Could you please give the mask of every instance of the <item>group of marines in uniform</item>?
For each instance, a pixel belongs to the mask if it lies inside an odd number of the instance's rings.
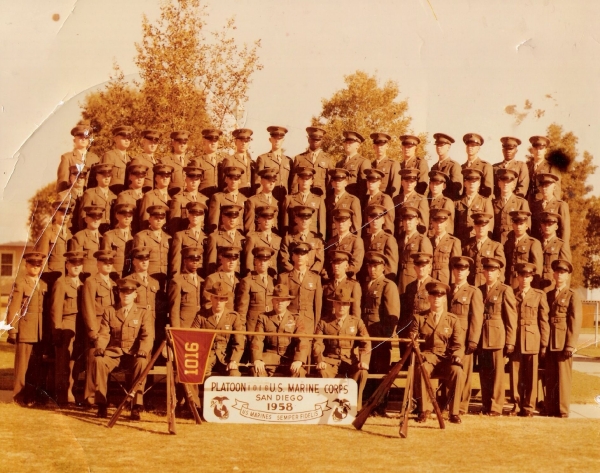
[[[156,155],[162,134],[152,129],[142,131],[138,154],[130,151],[135,129],[124,125],[113,128],[114,147],[101,158],[89,151],[92,129],[83,121],[71,130],[75,149],[61,156],[57,174],[57,195],[50,221],[39,239],[24,254],[24,269],[16,279],[8,306],[9,342],[15,344],[15,401],[28,406],[36,402],[36,389],[50,389],[59,404],[75,404],[74,385],[81,370],[87,372],[82,404],[97,406],[99,417],[106,417],[108,374],[119,366],[128,368],[136,379],[165,335],[165,326],[218,330],[205,371],[224,375],[353,377],[359,385],[359,409],[368,373],[386,374],[390,370],[393,338],[422,338],[423,369],[442,380],[451,422],[458,423],[469,410],[474,357],[479,357],[483,414],[500,417],[505,402],[504,373],[508,357],[513,414],[532,417],[538,397],[538,366],[543,359],[545,380],[544,411],[549,416],[568,417],[573,353],[581,324],[581,301],[569,284],[571,272],[569,207],[561,198],[561,171],[545,159],[551,142],[544,136],[532,136],[529,162],[514,160],[521,141],[513,137],[501,138],[503,160],[493,166],[478,156],[485,139],[473,132],[463,136],[467,158],[461,165],[448,156],[455,139],[444,133],[433,134],[438,161],[431,166],[416,153],[419,137],[401,135],[402,156],[386,155],[391,136],[380,131],[369,134],[376,157],[372,162],[359,154],[365,140],[356,130],[343,132],[344,158],[336,163],[321,147],[326,130],[307,127],[308,149],[292,159],[283,153],[285,127],[268,126],[271,150],[252,160],[248,150],[254,131],[240,128],[233,131],[234,153],[219,151],[222,130],[202,130],[202,152],[194,156],[187,152],[189,132],[170,132],[170,155]],[[418,422],[425,422],[433,410],[417,369]],[[138,386],[131,413],[132,420],[141,418],[143,383]],[[53,375],[44,368],[43,358],[55,358]],[[340,339],[311,339],[310,334],[339,335]],[[200,406],[197,387],[192,390],[193,401]],[[370,343],[369,336],[390,340]],[[246,337],[230,330],[254,332]],[[308,334],[301,338],[276,334]]]

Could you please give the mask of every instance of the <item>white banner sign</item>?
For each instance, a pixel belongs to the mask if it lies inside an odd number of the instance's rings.
[[[213,376],[204,381],[204,403],[203,416],[208,422],[225,423],[271,423],[302,424],[351,424],[357,412],[357,384],[353,379],[289,378],[278,377],[266,378],[242,378]]]

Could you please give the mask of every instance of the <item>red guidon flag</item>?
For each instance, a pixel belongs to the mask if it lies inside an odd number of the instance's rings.
[[[173,343],[178,382],[182,383],[197,384],[202,384],[204,380],[208,358],[212,347],[215,333],[202,332],[192,329],[188,329],[168,328]]]

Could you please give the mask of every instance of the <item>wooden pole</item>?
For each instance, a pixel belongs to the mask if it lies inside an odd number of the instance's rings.
[[[399,432],[401,438],[406,438],[408,434],[408,417],[411,411],[412,399],[414,384],[414,374],[415,354],[411,347],[411,357],[407,375],[406,387],[405,388],[403,400],[401,418]]]
[[[436,399],[435,393],[433,389],[429,375],[427,371],[423,369],[422,355],[417,341],[414,341],[413,344],[414,351],[416,355],[417,363],[420,370],[420,373],[424,380],[428,396],[429,396],[433,406],[439,423],[440,429],[445,429],[445,425],[442,413]]]
[[[171,347],[167,344],[167,361],[166,365],[167,371],[167,378],[166,382],[167,386],[167,397],[166,401],[167,411],[167,420],[169,433],[174,435],[177,433],[176,425],[175,410],[176,402],[175,387],[173,365],[173,355]]]

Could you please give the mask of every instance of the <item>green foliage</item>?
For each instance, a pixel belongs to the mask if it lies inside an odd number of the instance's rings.
[[[369,137],[372,132],[383,132],[389,134],[392,138],[388,150],[388,157],[402,161],[401,154],[399,136],[409,133],[408,128],[412,119],[407,115],[408,105],[406,100],[398,101],[399,87],[397,83],[390,80],[379,86],[377,78],[362,71],[358,71],[343,78],[347,87],[334,93],[331,98],[322,100],[322,110],[320,115],[312,118],[312,125],[321,127],[327,131],[323,141],[323,149],[332,155],[337,161],[343,157],[343,149],[341,145],[343,130],[355,130],[367,139],[358,152],[369,159],[374,159],[374,154]],[[425,155],[426,134],[419,135],[422,142],[417,152],[421,155]]]
[[[29,219],[28,224],[31,223],[31,227],[29,235],[29,243],[35,243],[42,234],[52,215],[53,211],[53,204],[58,198],[55,191],[56,187],[56,182],[54,181],[39,189],[34,196],[29,199]]]

